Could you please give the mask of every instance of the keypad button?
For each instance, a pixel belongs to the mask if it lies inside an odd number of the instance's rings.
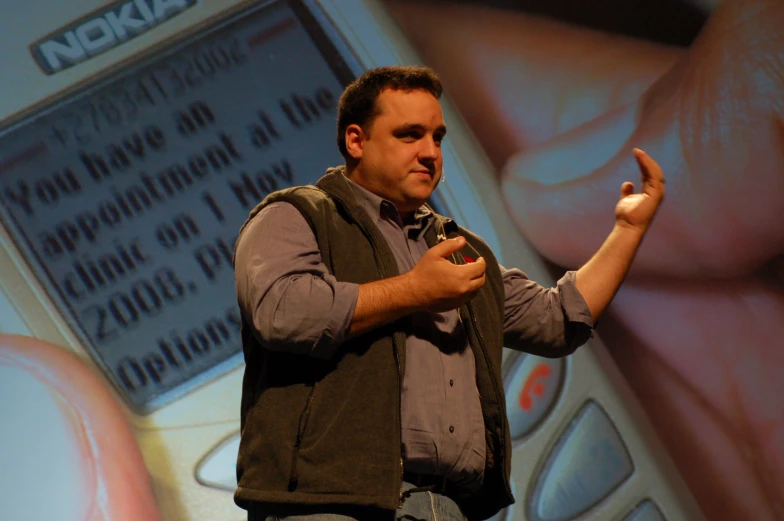
[[[236,471],[236,462],[239,448],[240,438],[239,430],[237,433],[222,441],[205,456],[196,467],[195,476],[197,481],[203,485],[211,487],[233,491],[237,488]]]
[[[658,507],[650,500],[646,500],[640,504],[627,516],[622,521],[666,521]]]
[[[531,521],[565,521],[573,518],[597,504],[614,491],[634,470],[632,461],[625,446],[613,424],[602,408],[595,402],[589,401],[581,409],[566,429],[549,455],[543,468],[536,478],[536,484],[528,508]]]
[[[561,389],[565,371],[565,362],[561,359],[548,359],[531,355],[521,355],[512,360],[505,372],[504,383],[506,394],[506,405],[512,439],[518,441],[534,430],[548,415],[557,401]]]

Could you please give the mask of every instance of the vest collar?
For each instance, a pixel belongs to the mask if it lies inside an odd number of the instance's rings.
[[[330,168],[326,171],[325,175],[317,181],[316,186],[332,197],[337,203],[342,205],[352,215],[357,215],[355,212],[361,211],[366,213],[358,201],[350,184],[350,182],[345,175],[345,165]],[[458,227],[454,220],[436,213],[428,204],[423,205],[432,212],[435,217],[434,225],[437,230],[443,230],[443,233],[447,236],[452,233],[458,231]]]

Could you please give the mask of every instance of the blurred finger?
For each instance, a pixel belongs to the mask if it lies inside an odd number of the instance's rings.
[[[784,228],[767,224],[784,220],[784,176],[784,149],[781,145],[782,111],[782,79],[784,35],[778,28],[784,23],[783,4],[774,0],[728,0],[719,7],[686,57],[646,92],[647,88],[681,56],[681,51],[602,34],[510,12],[457,4],[448,6],[401,2],[392,3],[399,21],[430,64],[438,69],[450,94],[495,163],[501,165],[513,150],[521,151],[507,164],[504,186],[508,207],[519,227],[539,251],[561,266],[575,267],[585,262],[601,243],[613,223],[612,210],[619,185],[638,169],[627,151],[633,145],[643,147],[667,172],[670,194],[637,257],[632,273],[648,272],[693,275],[728,276],[757,269],[784,247]]]
[[[665,273],[681,276],[734,276],[755,271],[784,249],[784,227],[770,224],[784,221],[784,153],[781,130],[784,119],[784,77],[776,72],[784,69],[784,34],[779,29],[784,20],[784,3],[768,0],[728,1],[720,6],[688,55],[636,102],[517,155],[508,163],[502,183],[507,205],[520,229],[539,251],[558,264],[571,267],[583,263],[602,243],[611,225],[618,184],[627,180],[637,166],[628,151],[632,144],[646,150],[667,174],[669,195],[636,258],[633,272]]]
[[[397,0],[387,5],[426,62],[437,70],[450,97],[455,103],[494,163],[500,168],[513,153],[535,146],[608,112],[633,102],[677,60],[682,50],[585,29],[543,18],[463,3],[441,3]]]
[[[0,495],[0,519],[14,519],[78,521],[133,521],[141,519],[155,521],[159,518],[148,475],[135,439],[117,402],[106,386],[85,363],[64,349],[33,338],[11,335],[0,335],[0,408],[4,414],[0,452],[5,477]]]

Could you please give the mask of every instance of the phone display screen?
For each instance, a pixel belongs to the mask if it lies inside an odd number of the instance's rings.
[[[311,183],[323,175],[325,166],[342,163],[333,138],[338,97],[352,76],[343,57],[330,46],[329,38],[297,3],[272,2],[248,15],[204,32],[133,69],[125,70],[99,85],[84,90],[0,134],[0,205],[4,224],[56,306],[132,408],[138,412],[151,411],[241,363],[240,319],[233,288],[232,252],[239,228],[255,205],[273,190]]]

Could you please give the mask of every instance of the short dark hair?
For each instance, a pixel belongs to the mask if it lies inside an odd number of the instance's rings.
[[[376,101],[381,92],[387,89],[408,91],[421,90],[429,92],[439,100],[443,90],[441,82],[437,74],[431,68],[419,66],[387,66],[371,69],[367,71],[347,86],[339,100],[337,126],[337,141],[340,152],[347,161],[350,157],[346,149],[345,133],[348,126],[355,123],[366,131],[380,112]]]

